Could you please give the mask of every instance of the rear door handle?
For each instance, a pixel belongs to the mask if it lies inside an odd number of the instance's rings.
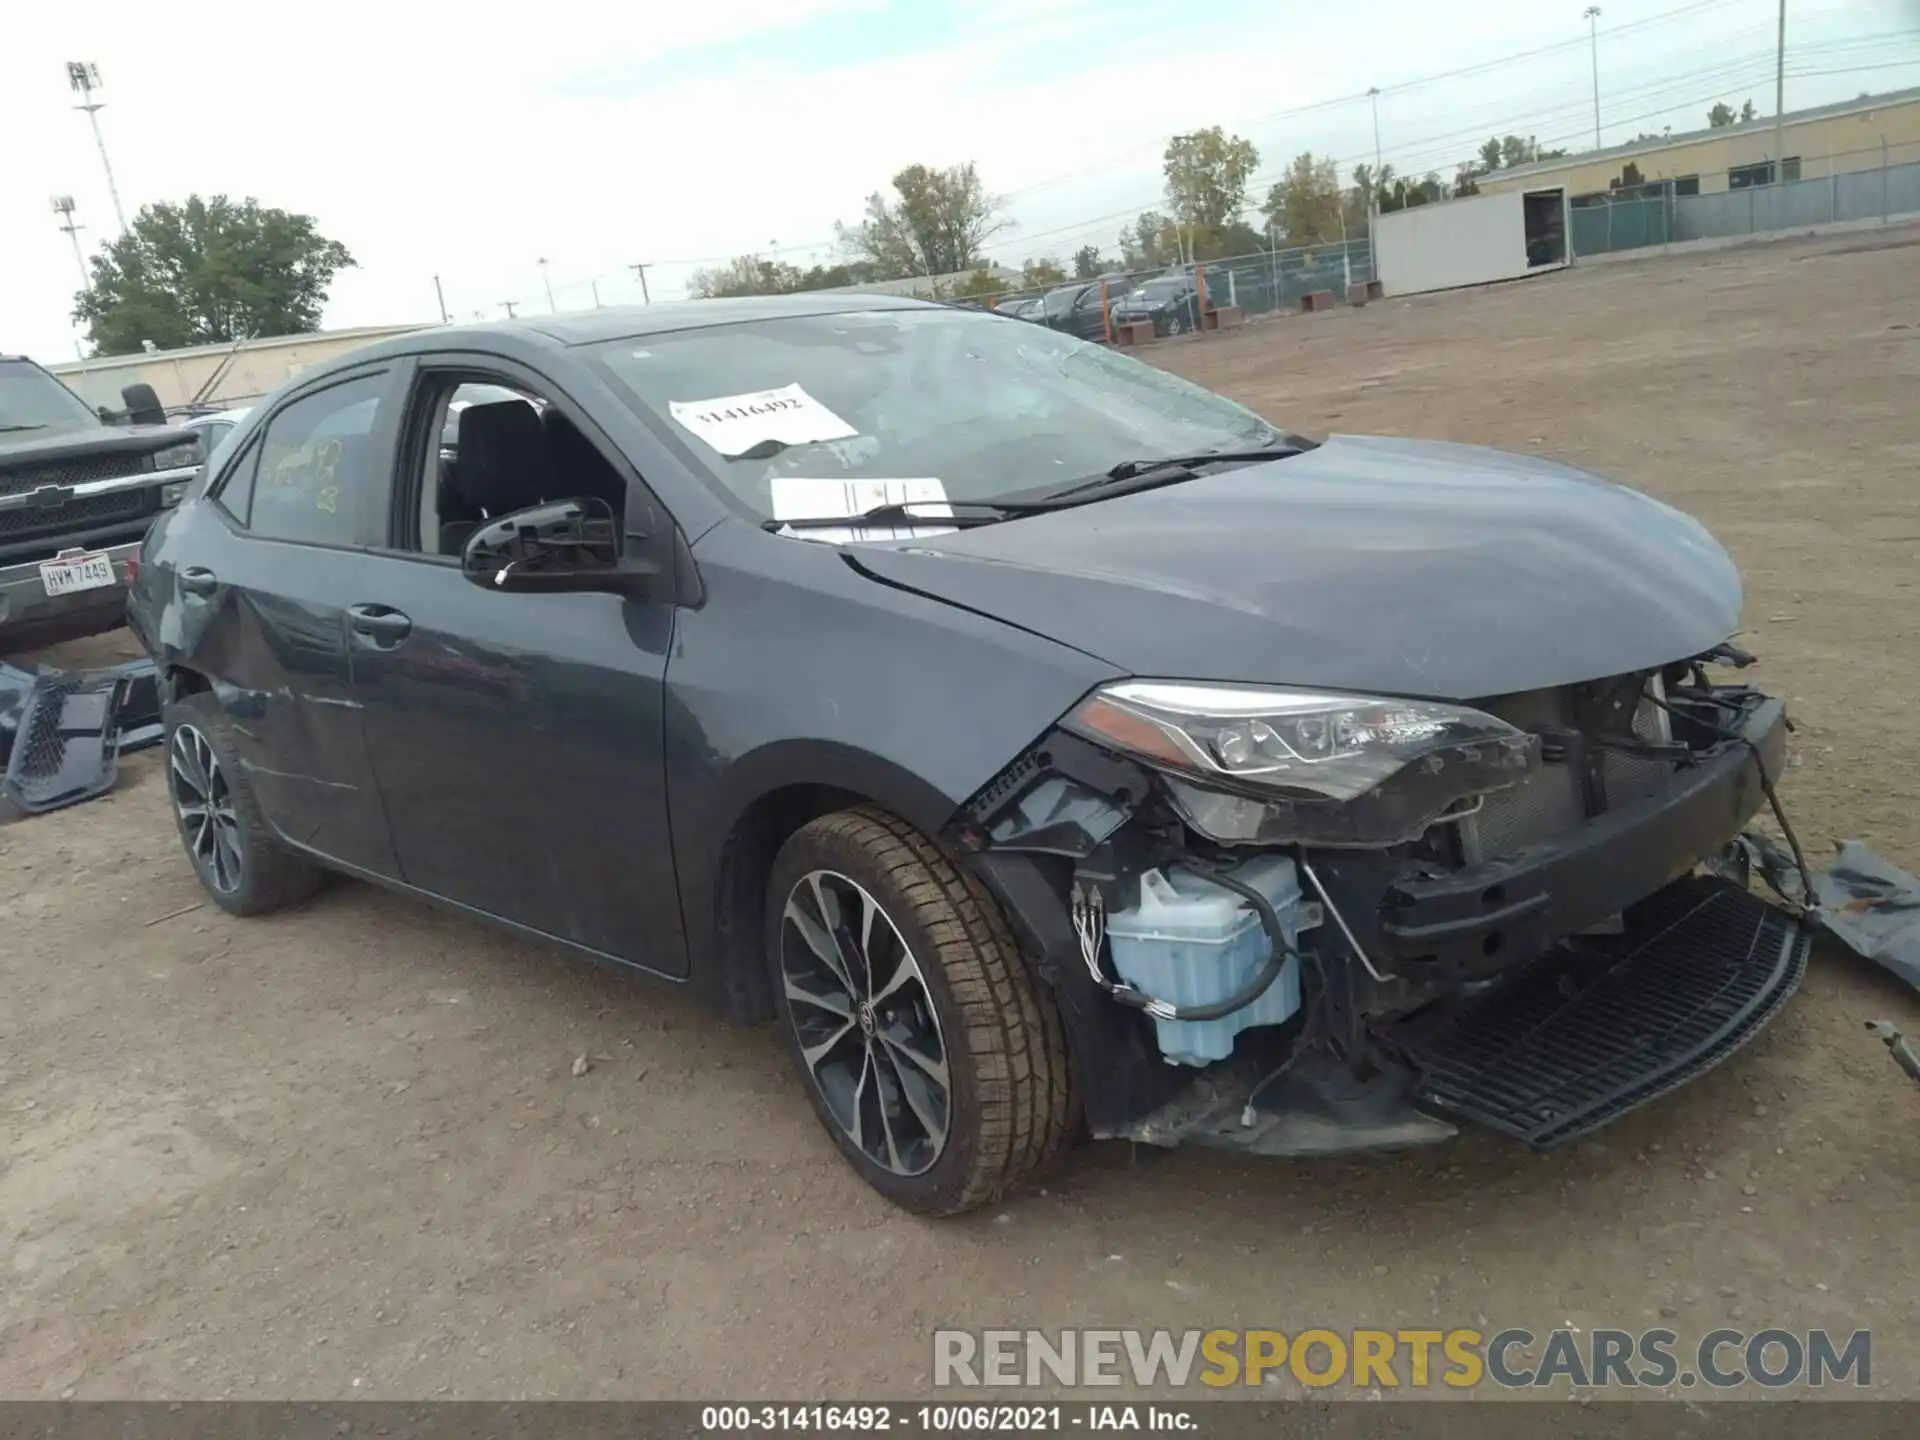
[[[178,583],[181,590],[190,595],[205,597],[213,595],[218,587],[218,579],[214,572],[204,567],[193,566],[181,569],[178,573]]]
[[[347,612],[349,628],[355,633],[382,644],[393,645],[406,638],[411,629],[410,617],[388,606],[377,604],[358,604],[348,608]]]

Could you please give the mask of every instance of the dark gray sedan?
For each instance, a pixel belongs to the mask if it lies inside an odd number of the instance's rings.
[[[1217,395],[1092,343],[983,312],[895,298],[823,295],[666,305],[409,333],[306,372],[243,418],[194,494],[147,536],[129,615],[163,674],[170,802],[190,862],[215,903],[246,916],[302,900],[329,870],[396,888],[702,996],[739,1021],[776,1020],[820,1120],[854,1169],[901,1206],[944,1215],[992,1201],[1084,1134],[1299,1157],[1432,1143],[1472,1122],[1544,1147],[1585,1133],[1721,1060],[1757,1031],[1798,984],[1807,946],[1800,930],[1727,883],[1695,874],[1769,797],[1785,751],[1782,705],[1736,680],[1740,587],[1729,557],[1695,521],[1634,491],[1547,461],[1447,443],[1292,435]]]

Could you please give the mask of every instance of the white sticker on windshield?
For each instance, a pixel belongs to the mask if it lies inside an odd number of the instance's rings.
[[[938,525],[938,519],[952,517],[943,483],[939,478],[846,479],[778,476],[771,478],[772,518],[783,521],[816,520],[856,516],[886,505],[911,505],[932,524],[912,520],[846,527],[806,525],[783,532],[802,538],[833,543],[857,541],[918,538],[952,532],[953,527]]]
[[[689,402],[669,401],[671,417],[723,456],[736,459],[757,450],[782,446],[852,438],[860,432],[815,399],[797,383],[785,387]]]

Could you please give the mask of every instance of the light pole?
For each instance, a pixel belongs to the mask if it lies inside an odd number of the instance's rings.
[[[52,197],[51,208],[60,219],[59,229],[69,236],[77,266],[81,274],[83,290],[91,290],[91,280],[83,256],[78,236],[79,229],[85,228],[74,221],[75,201],[69,194]]]
[[[1779,0],[1776,64],[1776,116],[1774,154],[1775,182],[1784,182],[1784,50],[1786,34],[1786,0]]]
[[[1370,87],[1367,93],[1371,103],[1376,152],[1376,162],[1374,172],[1372,190],[1372,210],[1374,214],[1380,213],[1380,195],[1383,169],[1378,110],[1378,98],[1380,91],[1378,87]]]
[[[66,67],[71,91],[81,96],[81,102],[75,108],[85,111],[88,115],[106,176],[110,197],[120,232],[124,236],[127,226],[98,119],[98,112],[105,102],[95,98],[94,92],[102,84],[98,68],[93,62],[68,61]]]
[[[433,277],[440,314],[441,324],[451,323],[444,298],[444,294],[440,276],[436,274]]]
[[[1602,12],[1598,5],[1589,5],[1583,13],[1583,18],[1589,19],[1592,63],[1595,149],[1601,148],[1601,127],[1597,51],[1597,20]]]
[[[546,295],[548,300],[550,313],[556,313],[557,309],[555,303],[550,279],[548,258],[540,257],[536,262],[541,272]]]
[[[74,220],[75,202],[71,195],[59,195],[51,198],[51,210],[61,219],[58,228],[69,236],[77,266],[81,273],[83,294],[91,289],[91,278],[86,266],[77,233],[82,227]],[[86,362],[85,352],[76,331],[75,338],[76,353],[84,371]]]
[[[642,287],[644,303],[650,304],[650,297],[646,277],[646,271],[649,267],[649,263],[637,263],[629,266],[636,274]]]

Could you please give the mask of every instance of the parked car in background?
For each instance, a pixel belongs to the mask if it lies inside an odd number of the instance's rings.
[[[1114,323],[1152,321],[1156,336],[1176,335],[1200,329],[1200,299],[1197,283],[1189,276],[1172,275],[1150,278],[1109,304]]]
[[[175,425],[199,437],[203,455],[211,459],[221,444],[247,414],[250,407],[237,407],[187,416],[174,420]]]
[[[1045,296],[1026,296],[1002,299],[994,308],[997,314],[1014,318],[1030,320],[1037,320],[1042,318],[1044,312]]]
[[[1541,457],[1407,439],[1298,437],[1175,375],[1073,337],[902,297],[811,294],[610,309],[406,333],[307,370],[244,419],[193,496],[150,531],[127,613],[160,671],[169,758],[162,795],[206,894],[233,914],[268,912],[311,893],[324,866],[391,886],[693,991],[744,1021],[775,1020],[819,1119],[853,1169],[900,1206],[945,1215],[994,1201],[1082,1134],[1296,1156],[1407,1148],[1478,1124],[1543,1147],[1574,1139],[1709,1068],[1758,1032],[1801,980],[1807,932],[1732,884],[1690,873],[1743,829],[1786,763],[1783,703],[1718,674],[1738,666],[1739,575],[1702,525],[1652,498]]]
[[[167,423],[150,386],[128,386],[122,395],[132,416],[152,423],[110,423],[106,412],[96,411],[47,370],[24,356],[0,356],[0,656],[114,629],[124,619],[126,567],[153,517],[180,499],[205,457],[199,436]]]
[[[1106,339],[1106,310],[1102,305],[1104,283],[1107,306],[1132,289],[1133,282],[1128,276],[1117,274],[1057,287],[1044,296],[1040,321],[1050,328],[1087,340],[1102,341]]]

